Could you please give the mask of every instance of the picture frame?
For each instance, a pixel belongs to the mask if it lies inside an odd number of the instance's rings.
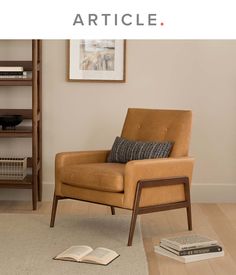
[[[69,40],[69,58],[68,81],[79,81],[112,82],[125,82],[126,44],[126,40],[106,40]]]

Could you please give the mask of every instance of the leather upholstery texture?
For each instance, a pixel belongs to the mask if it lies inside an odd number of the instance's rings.
[[[88,164],[81,164],[66,166],[62,171],[61,180],[69,185],[85,188],[93,190],[97,190],[109,192],[124,192],[124,164],[114,163],[90,163]]]
[[[130,140],[153,141],[174,141],[174,146],[172,151],[170,157],[180,157],[187,156],[189,147],[192,116],[191,111],[173,110],[161,110],[139,109],[129,109],[126,117],[121,136],[125,138]]]

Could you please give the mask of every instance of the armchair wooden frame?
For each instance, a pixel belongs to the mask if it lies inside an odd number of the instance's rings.
[[[132,108],[128,109],[121,134],[122,138],[132,141],[173,141],[174,145],[169,156],[164,158],[152,158],[140,159],[136,158],[124,163],[107,161],[111,151],[107,149],[102,150],[61,152],[56,155],[55,162],[55,193],[53,201],[51,220],[50,227],[54,226],[58,200],[65,199],[73,199],[110,206],[112,215],[115,215],[115,207],[131,210],[132,212],[128,242],[128,246],[132,245],[137,215],[167,210],[182,208],[186,208],[187,214],[188,229],[192,230],[191,208],[190,195],[190,184],[192,177],[194,163],[194,159],[188,156],[192,119],[192,112],[189,110],[169,110],[147,109]]]
[[[133,209],[131,209],[132,213],[130,228],[127,246],[131,246],[133,238],[137,217],[137,215],[141,214],[145,214],[155,212],[168,210],[182,208],[186,208],[187,214],[188,229],[192,231],[192,227],[191,206],[190,194],[189,177],[175,177],[171,178],[153,179],[145,180],[141,180],[137,182],[134,202]],[[155,205],[141,207],[139,206],[140,202],[141,195],[144,188],[148,188],[164,186],[171,185],[178,185],[183,183],[184,187],[185,199],[186,200],[178,202]],[[84,201],[84,200],[67,197],[63,197],[54,195],[51,217],[50,227],[54,227],[55,220],[58,202],[58,200],[67,199],[72,199]],[[111,210],[112,215],[115,215],[115,207],[110,204]],[[86,202],[97,203],[95,202],[86,200]],[[101,202],[96,204],[102,204]],[[102,205],[107,205],[106,203]]]

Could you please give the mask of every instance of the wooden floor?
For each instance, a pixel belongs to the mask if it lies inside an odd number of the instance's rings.
[[[182,209],[143,215],[141,217],[142,232],[149,268],[149,273],[152,275],[224,275],[232,275],[236,274],[236,204],[193,204],[192,208],[193,222],[193,226],[194,232],[215,238],[223,245],[225,252],[224,257],[192,263],[184,264],[159,255],[153,252],[153,246],[159,242],[160,238],[169,234],[186,232],[187,228],[186,211]],[[75,201],[64,201],[59,203],[58,213],[64,213],[90,215],[110,215],[110,208],[105,206],[97,205]],[[49,214],[51,210],[51,203],[45,202],[40,204],[37,211],[32,211],[30,202],[12,202],[0,201],[0,213],[32,213]],[[116,213],[126,214],[130,215],[130,211],[122,210],[117,209]]]

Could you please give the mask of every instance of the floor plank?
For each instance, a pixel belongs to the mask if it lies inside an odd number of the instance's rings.
[[[232,225],[231,221],[225,213],[221,209],[218,205],[214,205],[210,204],[209,205],[205,204],[206,205],[200,205],[204,215],[208,218],[210,224],[216,235],[216,238],[220,241],[224,248],[225,254],[224,258],[211,260],[210,263],[212,268],[217,275],[226,274],[236,274],[236,228]]]

